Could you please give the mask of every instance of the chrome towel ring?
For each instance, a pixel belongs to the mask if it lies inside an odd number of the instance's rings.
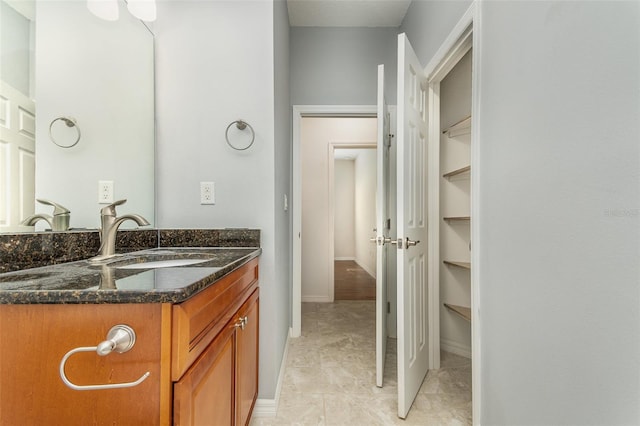
[[[71,117],[58,117],[53,120],[50,124],[49,129],[49,135],[52,142],[56,145],[62,148],[70,148],[76,145],[79,141],[81,137],[81,132],[79,127],[75,119]],[[71,126],[75,128],[77,132],[77,136],[75,140],[72,144],[68,145],[63,145],[57,142],[53,136],[52,132],[53,124],[60,120],[65,123],[67,127],[71,128]]]
[[[130,350],[134,346],[136,339],[135,331],[129,325],[119,324],[111,328],[107,335],[107,339],[96,346],[88,347],[77,347],[67,352],[63,357],[59,366],[59,374],[65,385],[72,389],[79,391],[96,390],[115,389],[131,387],[137,386],[148,378],[151,373],[147,371],[137,380],[130,382],[105,384],[85,385],[78,385],[70,381],[66,376],[65,367],[67,360],[74,354],[80,352],[91,352],[95,351],[99,356],[105,356],[113,352],[120,353],[124,353]]]
[[[233,149],[241,151],[246,150],[252,146],[255,140],[255,133],[253,127],[248,123],[242,120],[237,120],[230,123],[227,127],[225,133],[225,138],[228,145]],[[242,148],[238,148],[231,143],[229,139],[229,130],[234,123],[237,129],[241,131],[245,130],[248,127],[251,133],[251,140],[248,145]]]

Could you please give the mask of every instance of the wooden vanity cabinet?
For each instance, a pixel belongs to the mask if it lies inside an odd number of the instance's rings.
[[[174,425],[245,425],[249,423],[250,415],[257,396],[258,302],[258,289],[249,298],[181,378],[174,384]]]
[[[178,425],[245,425],[249,423],[251,412],[257,396],[259,306],[258,265],[256,260],[230,274],[215,285],[183,303],[173,307],[172,374],[174,386],[173,424]]]
[[[37,424],[84,425],[95,424],[144,425],[197,425],[218,426],[247,425],[257,396],[259,287],[257,257],[180,304],[155,303],[147,304],[74,304],[29,305],[9,304],[0,305],[0,425]],[[95,351],[73,354],[66,363],[66,374],[73,383],[84,385],[134,381],[147,371],[151,373],[145,381],[133,388],[77,391],[66,387],[59,375],[59,365],[64,354],[76,347],[94,346],[104,340],[109,329],[115,324],[127,324],[135,330],[137,339],[133,348],[127,353],[98,356]]]

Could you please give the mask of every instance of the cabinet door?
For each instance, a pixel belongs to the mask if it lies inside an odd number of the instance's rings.
[[[243,305],[238,312],[239,318],[244,319],[245,324],[244,328],[237,328],[236,337],[236,425],[247,425],[257,396],[258,384],[258,340],[259,318],[259,302],[258,294],[259,290],[256,290]]]
[[[234,412],[233,390],[234,382],[234,361],[233,357],[234,331],[233,325],[225,327],[178,382],[174,386],[174,425],[199,425],[226,426],[232,424]]]
[[[170,359],[170,352],[162,348],[162,335],[170,330],[168,308],[158,304],[16,305],[6,304],[0,307],[0,425],[27,425],[50,424],[70,426],[75,425],[157,425],[169,418],[169,407],[166,402],[170,393],[169,372],[165,367]],[[94,346],[105,340],[109,329],[116,324],[126,324],[135,330],[137,338],[134,347],[128,352],[98,356],[95,351],[76,353],[66,361],[65,374],[71,382],[80,385],[110,384],[134,381],[149,371],[151,376],[137,386],[129,388],[100,390],[74,390],[66,386],[60,378],[59,367],[64,354],[74,348]]]

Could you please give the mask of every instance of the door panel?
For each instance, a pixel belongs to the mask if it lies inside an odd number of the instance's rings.
[[[387,263],[389,228],[387,224],[388,215],[389,160],[390,116],[384,95],[384,65],[378,65],[377,124],[377,185],[376,208],[376,242],[377,246],[376,251],[376,384],[379,388],[383,386],[384,367],[386,356],[387,329],[386,325],[387,319]]]
[[[33,230],[34,228],[21,225],[20,222],[35,211],[35,104],[32,100],[5,82],[0,81],[0,225],[0,232]]]
[[[233,407],[234,365],[233,348],[235,332],[233,326],[228,325],[215,339],[179,381],[174,386],[174,425],[232,425],[234,416]]]
[[[429,358],[427,271],[427,192],[427,172],[426,168],[427,140],[427,82],[423,72],[423,68],[404,34],[399,34],[398,39],[398,100],[397,191],[397,261],[398,363],[398,416],[405,419],[427,372]]]
[[[238,312],[238,317],[245,320],[243,328],[237,329],[236,348],[236,425],[245,425],[249,423],[251,413],[257,396],[258,388],[258,340],[259,318],[258,289],[252,295]]]

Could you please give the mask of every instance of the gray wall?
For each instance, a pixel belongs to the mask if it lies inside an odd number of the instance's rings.
[[[640,221],[640,95],[640,2],[627,2],[486,2],[482,8],[482,38],[480,118],[481,167],[480,212],[480,272],[482,315],[482,344],[483,424],[640,424]]]
[[[505,2],[481,1],[480,53],[479,115],[474,118],[474,126],[479,126],[479,162],[473,176],[480,181],[475,199],[480,214],[473,219],[481,234],[474,247],[479,251],[478,276],[481,308],[482,418],[476,420],[483,425],[540,424],[640,424],[640,309],[640,215],[638,211],[640,204],[640,95],[640,2]],[[422,61],[426,64],[458,19],[452,11],[456,2],[414,2],[404,26]],[[428,25],[436,16],[440,24]]]
[[[274,31],[278,34],[277,44],[283,49],[285,37],[280,37],[282,15],[277,4],[279,28],[274,29],[274,5],[270,2],[256,1],[175,1],[158,3],[158,19],[155,24],[157,53],[157,202],[159,227],[199,227],[208,228],[231,227],[260,228],[263,253],[260,259],[260,313],[261,329],[259,397],[269,399],[274,397],[284,344],[289,327],[288,281],[286,259],[276,254],[280,249],[287,251],[285,237],[280,236],[287,221],[273,203],[282,193],[286,175],[276,175],[277,164],[288,163],[287,154],[282,152],[282,138],[287,125],[281,117],[283,90],[275,97]],[[253,126],[256,137],[254,145],[246,151],[234,151],[225,143],[225,128],[236,119],[243,119]],[[199,205],[199,181],[212,181],[216,183],[216,205]],[[250,135],[238,133],[232,126],[229,137],[240,145]],[[278,55],[278,69],[287,60]]]
[[[423,66],[426,66],[461,17],[471,4],[470,0],[445,1],[439,0],[414,0],[411,4],[401,26],[400,31],[406,33],[417,55]]]
[[[275,360],[282,359],[287,334],[291,321],[291,249],[291,217],[290,212],[291,192],[291,121],[292,115],[290,106],[289,85],[289,27],[287,7],[285,0],[275,0],[274,5],[274,66],[275,70],[274,79],[275,103],[275,138],[274,142],[275,154],[275,249],[276,279],[274,289],[277,293],[275,297],[278,332],[275,336],[261,334],[261,347],[272,347]],[[279,368],[273,368],[270,373],[277,382]],[[267,393],[267,389],[262,388],[261,397],[274,397],[273,393]],[[285,212],[284,199],[286,194],[288,206]],[[276,389],[268,389],[272,392]]]
[[[397,44],[396,37],[398,32],[397,28],[336,28],[292,27],[291,32],[291,100],[293,105],[375,105],[377,86],[377,66],[385,63],[387,103],[395,105],[396,93]]]

